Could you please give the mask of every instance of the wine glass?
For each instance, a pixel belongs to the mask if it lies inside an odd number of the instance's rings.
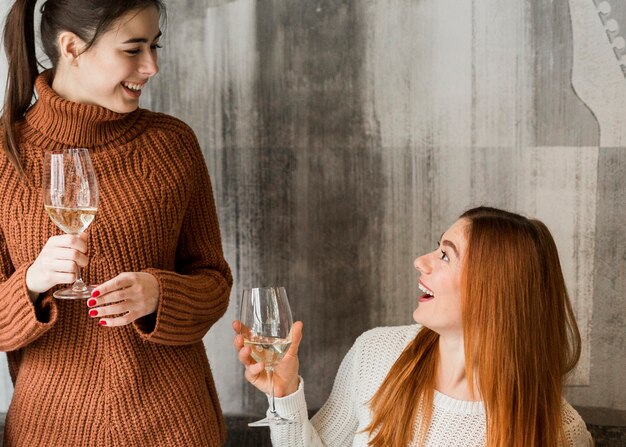
[[[292,316],[286,292],[283,287],[260,287],[244,289],[240,313],[241,329],[240,333],[244,339],[244,346],[251,347],[251,356],[258,362],[264,362],[266,371],[270,380],[271,396],[271,402],[270,415],[264,419],[247,424],[252,427],[279,425],[294,422],[289,419],[283,418],[276,413],[274,398],[274,383],[273,379],[274,367],[278,364],[290,347],[292,340]]]
[[[88,150],[83,148],[71,148],[46,152],[45,157],[43,189],[43,200],[45,209],[53,222],[66,234],[79,235],[89,226],[94,219],[97,211],[98,201],[98,184]],[[81,269],[77,266],[77,278],[72,287],[55,291],[53,296],[60,299],[82,299],[90,297],[91,293],[94,288],[85,284],[81,276]]]

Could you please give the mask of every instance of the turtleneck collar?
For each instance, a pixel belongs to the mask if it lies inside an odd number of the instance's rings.
[[[144,126],[138,126],[142,112],[140,108],[133,112],[125,114],[117,113],[100,106],[81,104],[67,100],[59,96],[51,87],[53,76],[52,70],[47,70],[39,75],[36,80],[35,87],[38,98],[36,102],[27,112],[25,118],[27,123],[42,136],[63,145],[77,147],[95,148],[113,143],[122,143],[131,139],[139,133]]]

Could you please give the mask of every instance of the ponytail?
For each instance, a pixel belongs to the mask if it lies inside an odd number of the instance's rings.
[[[37,0],[16,0],[7,17],[4,32],[4,44],[8,62],[8,72],[2,119],[4,143],[4,151],[19,173],[23,176],[23,167],[20,160],[20,153],[18,145],[18,138],[15,127],[16,122],[22,118],[31,104],[34,91],[34,84],[38,74],[38,64],[35,49],[35,38],[34,11]]]

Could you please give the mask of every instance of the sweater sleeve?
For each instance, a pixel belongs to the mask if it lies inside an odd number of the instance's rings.
[[[0,231],[0,351],[13,351],[25,347],[40,337],[53,326],[57,318],[57,308],[51,296],[44,294],[34,305],[30,299],[26,285],[26,275],[29,265],[26,264],[15,269],[11,263],[9,251],[4,236]]]
[[[270,427],[273,446],[304,447],[344,447],[352,444],[358,425],[358,419],[356,410],[357,402],[357,391],[358,340],[345,356],[340,366],[329,398],[319,411],[309,421],[304,393],[304,385],[301,379],[298,391],[288,396],[275,399],[276,411],[283,417],[293,419],[296,423]]]
[[[177,247],[175,271],[150,268],[143,271],[153,275],[159,283],[160,297],[157,312],[135,321],[134,326],[143,339],[166,345],[185,345],[199,342],[212,326],[226,311],[233,279],[229,267],[223,256],[219,227],[209,174],[200,150],[194,136],[193,141],[198,159],[194,161],[190,200],[187,206]]]
[[[589,433],[583,420],[576,410],[563,398],[562,405],[562,417],[565,436],[565,446],[570,447],[592,447],[594,443],[590,433]]]

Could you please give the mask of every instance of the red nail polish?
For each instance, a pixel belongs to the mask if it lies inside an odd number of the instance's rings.
[[[94,299],[89,299],[87,303],[88,307],[92,307],[96,305],[97,301]]]
[[[106,321],[104,320],[100,320],[99,323],[99,325],[104,326],[106,325]]]
[[[97,290],[94,290],[91,295],[92,297],[97,298],[100,294],[101,293]]]
[[[98,312],[97,310],[93,309],[89,311],[89,315],[90,317],[94,317],[97,316]]]

